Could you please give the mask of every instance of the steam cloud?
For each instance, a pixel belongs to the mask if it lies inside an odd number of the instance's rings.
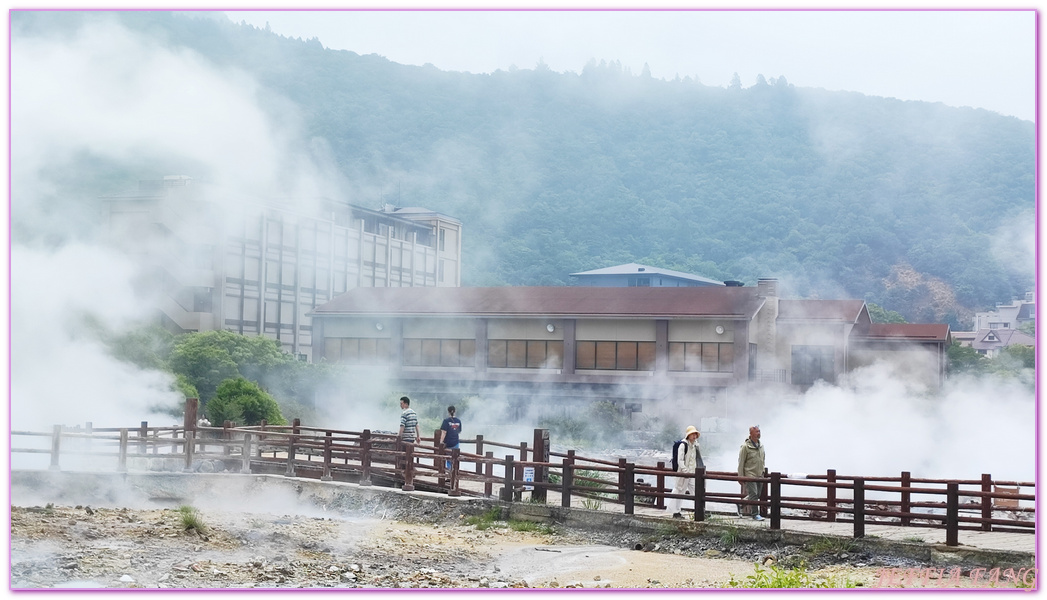
[[[100,242],[97,191],[86,184],[98,180],[98,166],[147,178],[180,173],[206,179],[225,204],[256,197],[309,199],[335,195],[341,184],[327,160],[323,141],[303,141],[297,132],[297,116],[287,103],[267,95],[265,105],[280,110],[276,120],[263,108],[261,88],[244,73],[218,68],[189,50],[168,48],[105,19],[93,18],[71,35],[25,34],[16,25],[12,45],[12,317],[12,428],[39,430],[54,424],[74,425],[91,421],[98,427],[127,426],[152,417],[150,406],[177,403],[168,374],[139,371],[110,357],[87,323],[115,333],[142,323],[152,292],[131,287],[140,275],[134,262]]]
[[[148,407],[173,401],[167,374],[139,371],[111,358],[83,324],[86,315],[116,332],[137,323],[149,299],[131,288],[137,266],[96,243],[95,224],[55,213],[55,205],[69,207],[70,180],[91,175],[78,169],[85,157],[176,174],[204,175],[230,201],[248,197],[289,197],[299,199],[341,195],[343,189],[369,190],[367,180],[348,185],[333,171],[324,140],[302,140],[292,106],[269,97],[263,105],[281,109],[277,120],[262,105],[262,88],[245,74],[218,68],[188,50],[167,48],[112,23],[96,22],[67,38],[15,35],[12,45],[12,323],[12,429],[44,430],[57,421],[70,425],[92,421],[98,426],[125,426],[157,418]],[[1030,387],[993,381],[952,380],[944,393],[934,397],[906,388],[903,380],[879,365],[860,370],[836,387],[818,385],[799,398],[733,394],[722,446],[705,455],[712,470],[733,470],[738,448],[750,424],[760,423],[768,449],[768,467],[785,472],[820,472],[833,467],[840,472],[891,475],[905,469],[926,477],[975,477],[984,471],[998,477],[1032,479],[1035,467],[1034,400]],[[398,423],[397,393],[378,372],[347,380],[326,412],[334,428],[395,430]],[[542,407],[517,416],[495,392],[461,412],[467,438],[477,433],[506,442],[529,441]],[[669,423],[681,407],[669,399],[645,404],[645,417],[663,416]],[[78,216],[92,212],[81,207],[96,199],[82,196]],[[469,154],[465,139],[455,154]],[[477,218],[493,218],[477,207]]]

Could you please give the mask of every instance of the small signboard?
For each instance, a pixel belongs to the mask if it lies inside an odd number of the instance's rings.
[[[528,466],[523,468],[523,480],[525,483],[522,490],[529,491],[534,489],[534,485],[526,485],[526,481],[527,482],[533,483],[535,479],[535,467],[531,466]]]

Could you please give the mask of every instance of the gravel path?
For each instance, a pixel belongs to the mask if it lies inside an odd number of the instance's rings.
[[[537,531],[516,531],[503,521],[484,529],[468,524],[466,515],[446,515],[417,522],[395,521],[369,516],[360,519],[208,510],[195,513],[200,527],[187,529],[183,512],[176,508],[156,509],[101,508],[48,505],[44,507],[11,507],[11,588],[306,588],[329,587],[400,588],[665,588],[722,587],[732,579],[741,580],[754,572],[754,563],[790,565],[799,557],[800,548],[764,548],[717,539],[671,536],[655,540],[637,538],[637,534],[564,531],[539,527]],[[811,576],[874,586],[883,565],[905,567],[904,562],[887,563],[845,553],[813,558]]]

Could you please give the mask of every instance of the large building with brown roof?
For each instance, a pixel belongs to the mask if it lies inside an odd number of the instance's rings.
[[[835,383],[842,374],[880,359],[913,364],[912,356],[921,355],[919,378],[934,388],[942,385],[948,325],[873,325],[863,300],[791,300],[778,298],[777,279],[761,279],[755,287],[737,286],[661,288],[649,287],[356,288],[312,310],[314,360],[343,364],[362,373],[381,373],[398,391],[415,394],[500,396],[523,404],[544,397],[567,403],[609,399],[625,409],[640,410],[646,401],[672,400],[699,417],[726,416],[726,403],[730,394],[757,384],[777,385],[801,391],[819,381]]]

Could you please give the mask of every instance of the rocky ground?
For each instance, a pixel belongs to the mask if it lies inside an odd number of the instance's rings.
[[[373,511],[362,518],[265,514],[212,510],[101,508],[49,505],[41,507],[11,507],[11,588],[282,588],[353,587],[376,588],[657,588],[720,587],[754,573],[754,563],[789,567],[806,564],[813,579],[875,587],[884,567],[914,568],[903,560],[859,554],[842,545],[820,548],[764,547],[732,540],[730,535],[710,538],[629,533],[561,531],[542,526],[530,531],[516,531],[506,522],[496,521],[482,530],[461,514],[418,514],[408,519],[393,508],[398,520],[383,518],[391,510]]]

